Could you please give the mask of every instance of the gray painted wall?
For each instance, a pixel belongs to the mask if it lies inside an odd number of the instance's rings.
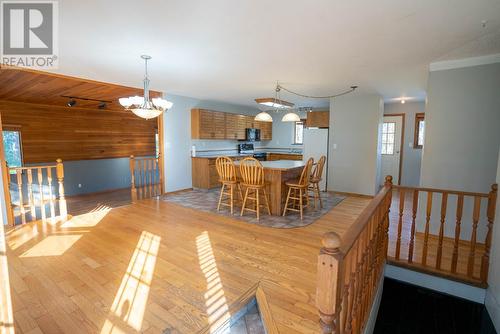
[[[421,177],[421,186],[429,187],[477,192],[488,192],[496,179],[498,153],[500,145],[500,63],[494,64],[430,72],[428,88],[428,102],[426,114],[426,135],[422,158]],[[472,210],[472,201],[465,201],[461,237],[466,239],[470,237]],[[449,198],[445,233],[449,236],[454,236],[455,198]],[[486,222],[483,209],[478,231],[480,240],[484,240]],[[440,196],[436,196],[433,212],[433,222],[439,222],[439,212]],[[435,223],[431,228],[433,233],[437,233],[439,226]],[[419,219],[418,230],[423,230],[423,219]],[[487,203],[483,203],[484,209]]]
[[[497,332],[500,332],[500,223],[500,196],[498,196],[496,205],[497,209],[492,240],[492,244],[489,273],[488,278],[488,284],[489,286],[486,293],[485,303],[488,311],[493,322]],[[497,184],[500,184],[500,150],[499,155],[496,180]]]
[[[383,116],[383,105],[380,95],[363,95],[351,94],[330,100],[330,132],[328,182],[329,190],[370,195],[374,195],[378,189],[378,183],[380,179],[380,152],[379,137],[381,124]]]
[[[419,186],[420,182],[421,163],[422,153],[422,149],[413,148],[415,125],[415,114],[425,112],[425,102],[406,102],[405,104],[397,103],[386,103],[384,106],[384,114],[405,114],[404,144],[403,147],[403,159],[402,172],[401,185],[408,186]]]

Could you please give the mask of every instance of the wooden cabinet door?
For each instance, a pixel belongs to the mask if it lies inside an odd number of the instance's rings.
[[[237,133],[237,138],[235,139],[241,140],[245,140],[246,138],[246,116],[244,115],[237,115],[237,123],[236,127]]]
[[[238,115],[229,113],[226,116],[225,129],[226,137],[224,138],[229,139],[238,139],[238,127],[237,129],[238,121]]]
[[[206,110],[200,110],[199,113],[199,119],[200,117],[199,126],[199,139],[213,139],[215,135],[214,121],[214,117],[213,112]]]
[[[246,122],[246,128],[255,128],[255,123],[254,116],[245,116]]]
[[[328,128],[329,126],[329,111],[312,111],[314,112],[307,113],[306,126],[309,127]]]
[[[272,140],[272,122],[261,122],[260,126],[261,132],[261,140]]]
[[[226,113],[222,112],[212,111],[213,117],[213,128],[214,134],[212,138],[213,139],[225,139],[226,137]]]

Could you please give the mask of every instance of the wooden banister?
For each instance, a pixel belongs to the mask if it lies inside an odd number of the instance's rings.
[[[64,188],[64,167],[61,159],[57,159],[55,165],[12,167],[7,170],[16,177],[14,182],[17,184],[17,189],[10,189],[9,194],[9,202],[7,206],[13,216],[13,212],[17,207],[20,217],[20,223],[24,224],[28,221],[35,221],[40,217],[44,222],[46,219],[46,204],[49,204],[51,218],[63,221],[67,221],[67,207]],[[58,185],[57,198],[55,198],[52,186],[52,181],[54,170]],[[19,203],[13,203],[10,199],[16,195],[19,199]],[[15,225],[16,221],[14,217],[12,217],[11,225]],[[26,187],[22,186],[24,185],[23,176],[25,177],[26,183]],[[48,189],[48,196],[46,196],[44,188]],[[56,200],[57,204],[58,216],[56,216]],[[41,211],[39,217],[37,210]],[[38,191],[35,190],[38,186]]]
[[[59,204],[59,210],[60,218],[63,222],[67,220],[67,206],[65,198],[64,183],[64,168],[63,163],[61,159],[57,159],[56,162],[56,174],[58,182]]]
[[[387,252],[388,217],[392,193],[392,177],[388,176],[384,187],[368,205],[342,237],[333,232],[326,233],[322,239],[322,246],[318,258],[318,269],[316,299],[322,333],[354,333],[358,334],[362,332],[373,304],[374,297],[382,274]]]
[[[394,190],[399,192],[399,215],[391,217],[397,221],[397,235],[393,235],[395,245],[394,256],[389,256],[389,261],[394,264],[479,286],[483,287],[487,286],[487,282],[493,225],[495,216],[498,185],[493,184],[489,193],[482,193],[418,187],[394,186]],[[425,199],[420,194],[426,192],[423,235],[415,232],[419,206],[419,199]],[[411,220],[405,220],[405,196],[413,192],[413,202],[411,210]],[[454,219],[447,219],[448,203],[456,204],[455,215]],[[407,243],[403,242],[401,235],[401,230],[406,231],[405,224],[410,225],[410,237]],[[438,193],[441,198],[439,212],[433,212],[433,200]],[[465,221],[470,229],[470,236],[461,236]],[[414,256],[417,241],[422,253],[421,259]],[[447,235],[451,229],[446,226],[455,221],[454,235]],[[472,211],[464,211],[464,205],[467,199],[472,206]],[[486,234],[479,233],[485,230],[480,225],[486,220]],[[402,248],[408,246],[407,258]],[[485,210],[480,209],[486,204]],[[481,216],[486,211],[486,217]]]
[[[131,154],[129,162],[131,179],[131,195],[132,201],[136,201],[138,198],[142,199],[161,195],[163,190],[162,183],[161,165],[158,157],[135,157]]]

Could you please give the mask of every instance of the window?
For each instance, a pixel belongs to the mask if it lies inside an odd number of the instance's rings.
[[[422,148],[424,143],[425,127],[425,114],[423,113],[416,113],[415,124],[414,144],[414,148],[420,149]]]
[[[303,144],[303,135],[304,125],[304,121],[298,121],[300,122],[295,122],[294,139],[294,144]]]
[[[22,154],[21,139],[21,135],[20,131],[5,130],[2,132],[3,136],[3,142],[5,154],[5,158],[9,167],[21,167],[23,164]]]
[[[395,131],[396,123],[394,122],[385,122],[383,123],[382,134],[382,154],[385,155],[392,155],[394,154],[395,138]]]

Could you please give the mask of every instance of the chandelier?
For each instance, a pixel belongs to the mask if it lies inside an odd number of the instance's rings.
[[[274,108],[276,113],[280,111],[280,110],[293,108],[294,104],[290,102],[282,100],[280,96],[280,87],[278,83],[275,90],[275,98],[261,98],[255,99],[255,102],[265,106]],[[262,111],[255,116],[255,120],[257,121],[272,122],[273,120],[271,115],[267,111]],[[284,115],[282,119],[283,122],[293,122],[300,121],[300,117],[295,113],[290,111]]]
[[[145,77],[143,81],[144,83],[144,96],[135,96],[120,98],[119,102],[126,110],[130,110],[136,115],[142,118],[147,119],[151,119],[157,117],[167,110],[172,107],[173,103],[161,98],[156,98],[150,99],[149,92],[149,83],[147,62],[151,59],[151,56],[145,55],[140,56],[145,62]]]

